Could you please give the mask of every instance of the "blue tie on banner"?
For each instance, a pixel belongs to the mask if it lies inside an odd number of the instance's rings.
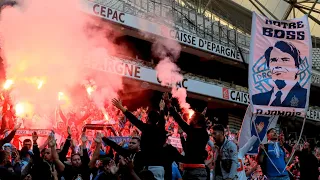
[[[270,116],[272,117],[265,116],[261,116],[253,115],[249,107],[248,107],[242,123],[239,140],[239,148],[242,148],[248,141],[252,136],[257,136],[261,140],[257,140],[247,154],[257,154],[260,142],[265,143],[267,142],[267,139],[266,134],[268,130],[275,127],[277,123],[279,116]]]
[[[272,20],[257,14],[253,11],[252,21],[249,67],[249,88],[251,112],[258,115],[269,116],[305,116],[308,108],[311,81],[312,63],[312,47],[310,29],[307,16],[284,21]]]

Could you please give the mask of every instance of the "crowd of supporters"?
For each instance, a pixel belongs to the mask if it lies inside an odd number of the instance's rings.
[[[245,147],[238,149],[237,144],[238,133],[230,131],[228,127],[213,123],[205,116],[206,112],[197,112],[177,111],[178,107],[173,106],[168,94],[164,94],[159,104],[159,109],[153,110],[146,108],[141,108],[131,112],[124,106],[120,100],[114,99],[110,105],[105,107],[105,112],[87,104],[79,115],[73,111],[65,114],[59,107],[57,113],[61,119],[57,121],[57,125],[44,142],[38,142],[39,136],[36,132],[32,133],[32,138],[24,140],[20,148],[12,142],[16,132],[21,126],[21,121],[9,120],[15,117],[8,111],[3,115],[2,122],[0,146],[4,149],[0,151],[0,179],[37,179],[41,180],[54,179],[76,180],[125,179],[167,180],[172,179],[198,179],[202,180],[213,179],[284,179],[288,177],[292,179],[320,179],[320,152],[317,142],[306,142],[296,147],[293,139],[285,140],[282,134],[278,135],[274,129],[270,129],[267,135],[270,142],[274,140],[280,145],[279,156],[290,160],[291,152],[294,152],[294,156],[282,172],[271,172],[272,167],[268,167],[271,159],[275,158],[275,166],[281,169],[283,163],[267,151],[271,147],[261,145],[259,155],[245,155],[257,139],[251,138]],[[95,123],[110,125],[101,130],[89,129],[83,132],[82,125]],[[114,137],[130,137],[130,141],[115,142]],[[63,143],[57,143],[56,134],[61,134],[64,138]]]

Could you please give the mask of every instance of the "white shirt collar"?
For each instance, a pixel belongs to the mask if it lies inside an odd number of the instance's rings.
[[[291,84],[293,83],[289,83],[282,89],[281,90],[282,93],[281,98],[281,104],[284,101],[288,94],[295,85],[297,83]],[[276,94],[279,90],[277,86],[275,85],[274,85],[272,94],[270,100],[269,105],[268,105],[269,107],[276,98]]]

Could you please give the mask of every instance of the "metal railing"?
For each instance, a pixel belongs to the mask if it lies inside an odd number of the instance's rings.
[[[184,78],[192,79],[193,80],[200,81],[206,83],[215,85],[242,92],[247,93],[248,93],[248,88],[243,86],[228,82],[224,81],[223,81],[220,79],[213,79],[203,76],[191,73],[180,72],[183,74]],[[132,64],[132,63],[136,65],[152,69],[154,69],[156,66],[157,65],[151,62],[147,62],[147,61],[121,54],[117,54],[114,56],[113,57],[121,60],[128,63]],[[310,106],[309,109],[312,110],[320,111],[320,107],[313,105],[314,106]]]
[[[250,43],[250,35],[243,33],[236,27],[223,20],[218,16],[212,13],[200,13],[195,9],[189,8],[174,0],[92,0],[108,7],[119,10],[126,13],[158,23],[169,25],[187,33],[193,34],[197,36],[226,46],[235,48],[240,47],[245,58],[245,62],[248,62],[249,49]],[[314,48],[320,48],[320,38],[312,37],[312,43]],[[320,59],[313,57],[313,60],[320,62]]]
[[[199,13],[192,9],[182,6],[178,2],[171,0],[95,0],[95,2],[105,5],[111,8],[119,10],[129,14],[150,20],[163,21],[160,23],[164,23],[173,26],[181,31],[197,35],[199,37],[225,45],[231,47],[236,47],[238,46],[248,50],[250,43],[250,36],[243,34],[237,32],[237,29],[231,29],[227,27],[232,25],[221,21],[219,17],[212,14],[205,16]]]

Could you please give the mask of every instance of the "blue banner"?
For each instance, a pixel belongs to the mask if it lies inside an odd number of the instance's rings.
[[[252,136],[254,136],[258,137],[258,140],[254,143],[252,147],[249,151],[248,154],[257,154],[260,142],[265,143],[267,142],[267,139],[266,134],[268,130],[275,127],[277,123],[279,116],[270,116],[272,117],[264,116],[259,116],[255,115],[251,112],[249,107],[248,107],[244,118],[242,124],[239,140],[239,148],[242,148],[248,141]]]

